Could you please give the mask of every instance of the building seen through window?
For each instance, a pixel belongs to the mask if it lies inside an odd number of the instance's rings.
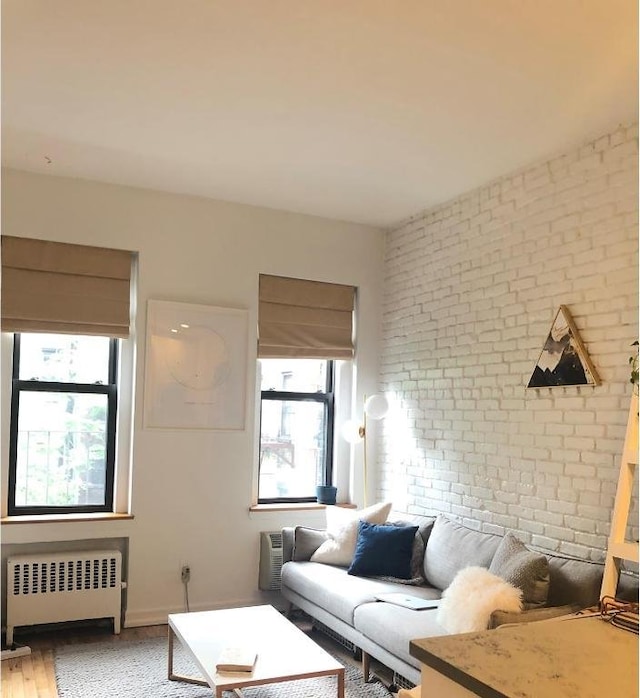
[[[294,501],[313,501],[316,496],[316,486],[331,479],[331,446],[333,435],[333,361],[309,359],[264,359],[260,361],[262,378],[261,395],[259,486],[259,502]]]

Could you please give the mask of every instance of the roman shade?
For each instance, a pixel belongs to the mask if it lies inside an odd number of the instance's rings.
[[[355,297],[354,286],[260,274],[259,282],[258,356],[262,358],[284,358],[289,357],[331,359],[351,359],[354,355],[353,332],[353,316]]]
[[[1,329],[7,332],[37,332],[83,334],[125,338],[129,336],[130,313],[130,284],[133,253],[128,251],[8,236],[1,237],[2,267],[1,292]]]

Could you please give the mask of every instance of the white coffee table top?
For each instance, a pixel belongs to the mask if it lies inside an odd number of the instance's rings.
[[[341,664],[271,606],[265,605],[212,611],[172,614],[168,616],[169,626],[199,668],[202,676],[212,688],[225,690],[282,681],[330,675],[338,675],[345,670]],[[219,654],[226,645],[248,645],[257,652],[256,664],[252,673],[217,673],[216,664]]]

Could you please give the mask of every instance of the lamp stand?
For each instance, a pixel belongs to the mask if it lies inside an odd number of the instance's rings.
[[[367,456],[367,422],[366,403],[367,397],[365,393],[363,397],[363,422],[358,431],[360,436],[363,440],[363,508],[366,508],[367,504],[368,473]]]
[[[366,436],[367,432],[367,421],[366,410],[363,414],[363,424],[359,429],[359,433],[363,441],[363,508],[366,508],[367,504],[368,472],[367,459],[367,440]]]
[[[367,431],[367,419],[379,420],[385,417],[389,408],[387,398],[383,395],[372,395],[367,401],[367,396],[364,394],[362,422],[358,428],[357,435],[363,442],[363,462],[362,473],[363,495],[363,506],[367,507],[368,475]],[[349,420],[344,426],[348,427],[348,431],[343,427],[343,436],[352,445],[356,443],[354,425],[353,420]],[[355,480],[355,466],[354,468],[354,482]]]

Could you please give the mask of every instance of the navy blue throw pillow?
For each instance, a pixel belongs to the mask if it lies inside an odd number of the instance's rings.
[[[356,548],[352,563],[348,570],[348,574],[359,576],[390,576],[402,579],[411,579],[411,563],[414,540],[418,526],[399,526],[380,524],[372,524],[361,520],[359,524]]]

